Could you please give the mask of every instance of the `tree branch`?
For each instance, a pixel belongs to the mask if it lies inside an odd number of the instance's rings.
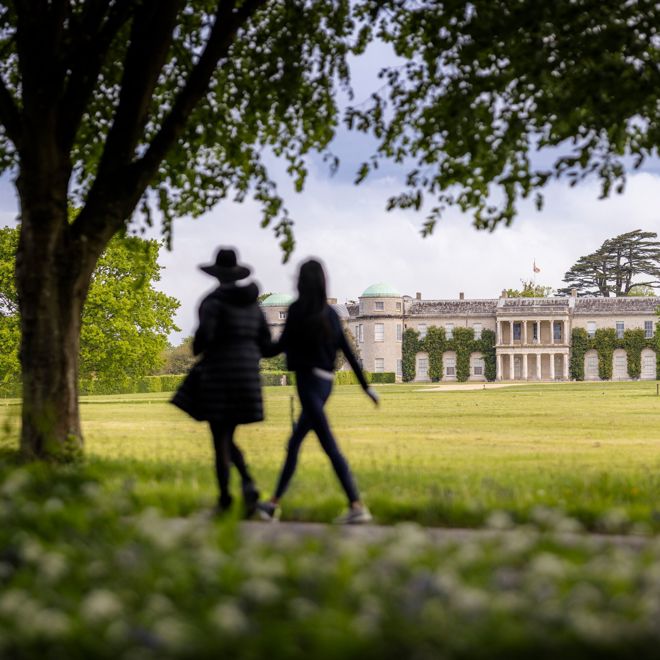
[[[106,13],[110,0],[100,0],[96,2],[90,2],[76,31],[81,37],[71,50],[65,66],[71,71],[66,88],[60,103],[60,134],[63,148],[70,151],[92,93],[113,40],[130,17],[134,4],[131,0],[120,0],[113,5],[106,17]]]
[[[229,3],[229,8],[224,9],[220,6],[224,3],[219,2],[215,20],[207,45],[190,75],[186,84],[177,97],[169,114],[164,120],[160,129],[143,157],[130,167],[141,195],[169,150],[185,129],[188,117],[207,89],[220,59],[227,54],[238,30],[265,4],[267,0],[245,0],[237,10],[233,8],[234,2]]]
[[[235,10],[235,1],[225,2],[219,0],[215,20],[205,48],[174,103],[171,111],[165,118],[160,129],[142,158],[129,166],[131,154],[127,147],[136,145],[123,140],[122,151],[116,144],[108,155],[104,154],[104,169],[99,168],[99,172],[88,196],[86,205],[74,223],[73,230],[78,233],[88,235],[114,233],[132,212],[168,151],[185,129],[187,118],[206,91],[220,59],[227,54],[238,29],[244,25],[267,0],[245,0],[239,9]],[[98,217],[97,210],[105,204],[110,206],[116,226],[109,228],[106,221]]]
[[[119,101],[114,121],[107,138],[105,147],[98,170],[97,179],[103,181],[104,177],[125,167],[132,161],[135,148],[146,124],[150,102],[171,43],[181,0],[145,0],[134,16],[130,37],[130,41],[125,60]]]

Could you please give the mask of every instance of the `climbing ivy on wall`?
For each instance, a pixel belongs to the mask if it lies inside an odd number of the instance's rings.
[[[629,377],[637,380],[641,374],[641,353],[644,348],[650,348],[656,350],[657,372],[660,373],[660,323],[656,323],[655,337],[651,338],[645,338],[644,329],[631,329],[625,330],[623,338],[616,338],[616,329],[610,328],[596,330],[594,337],[589,337],[585,329],[576,327],[572,332],[570,364],[570,372],[573,379],[580,381],[585,379],[584,362],[585,353],[589,350],[596,350],[598,355],[599,377],[603,380],[611,380],[613,368],[613,354],[616,349],[624,349],[627,353],[627,369]]]
[[[426,337],[421,342],[422,347],[420,350],[424,351],[428,354],[429,362],[429,378],[434,382],[441,380],[443,373],[443,353],[446,349],[447,343],[445,329],[434,326],[431,326],[427,331]]]
[[[447,339],[444,328],[430,326],[423,341],[419,339],[419,333],[413,329],[406,329],[403,334],[402,351],[402,375],[405,382],[414,380],[416,373],[415,361],[417,353],[426,352],[429,359],[429,378],[435,382],[441,380],[443,373],[443,353],[447,351],[456,351],[456,372],[457,380],[461,382],[468,381],[470,374],[470,357],[472,353],[479,352],[483,354],[485,367],[485,376],[488,381],[495,381],[496,374],[495,332],[491,330],[483,330],[480,340],[475,340],[473,328],[454,328],[452,339]]]
[[[584,362],[584,358],[586,353],[589,348],[589,338],[586,329],[582,328],[574,328],[572,334],[570,356],[570,378],[577,381],[583,381],[585,377]]]
[[[474,343],[474,330],[471,328],[465,328],[459,327],[454,329],[453,334],[453,348],[456,352],[456,376],[458,381],[463,382],[468,380],[470,373],[470,356],[473,351]]]
[[[419,333],[413,329],[406,329],[403,334],[402,341],[402,378],[405,383],[414,380],[416,371],[415,358],[416,354],[422,350],[420,346]]]

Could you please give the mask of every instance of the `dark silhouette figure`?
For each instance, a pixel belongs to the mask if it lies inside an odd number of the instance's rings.
[[[215,453],[215,466],[220,494],[218,507],[221,512],[230,508],[232,499],[229,488],[230,468],[233,462],[241,476],[243,495],[247,517],[254,512],[259,498],[259,494],[241,451],[234,441],[236,426],[264,420],[259,364],[262,352],[272,347],[269,329],[257,301],[259,290],[254,282],[241,287],[235,283],[250,274],[250,268],[238,264],[235,249],[219,249],[214,265],[199,266],[205,272],[218,278],[220,285],[202,301],[199,310],[199,326],[194,336],[193,353],[202,356],[172,399],[172,403],[198,420],[204,420],[210,423]]]
[[[278,501],[284,494],[295,471],[302,442],[309,431],[315,432],[323,449],[327,455],[349,501],[349,510],[335,522],[348,523],[363,523],[371,520],[370,513],[360,500],[359,493],[347,461],[338,446],[323,409],[332,389],[336,354],[338,349],[342,350],[363,388],[377,405],[378,397],[368,385],[357,360],[346,338],[337,313],[327,303],[325,274],[322,266],[318,261],[311,259],[302,264],[299,273],[298,286],[299,298],[290,305],[284,330],[272,352],[286,352],[288,368],[296,373],[296,384],[302,410],[289,441],[285,460],[274,495],[270,501],[259,505],[260,516],[265,519],[276,519],[279,515]]]

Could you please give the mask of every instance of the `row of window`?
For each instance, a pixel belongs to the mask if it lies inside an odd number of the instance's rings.
[[[384,342],[385,326],[383,323],[374,323],[374,342]],[[364,342],[364,324],[358,324],[354,326],[354,335],[359,344]],[[402,324],[396,324],[396,341],[402,341]]]
[[[456,377],[456,358],[453,356],[446,356],[443,360],[443,365],[444,377]],[[417,379],[424,380],[428,378],[429,361],[427,357],[421,357],[417,359]],[[483,358],[474,358],[471,362],[471,367],[472,375],[477,376],[483,376],[485,365]]]
[[[650,320],[644,320],[644,326],[645,338],[652,338],[654,334],[654,321]],[[616,321],[616,336],[620,339],[624,337],[625,327],[625,323],[622,321]],[[589,337],[594,337],[596,333],[596,322],[590,321],[587,324],[587,333]]]
[[[454,323],[446,323],[444,326],[446,339],[450,340],[453,339]],[[474,338],[477,340],[481,339],[483,327],[481,323],[474,323],[472,327],[474,331]],[[428,328],[426,324],[420,324],[416,327],[419,333],[419,339],[424,339],[427,334]]]
[[[553,337],[553,342],[561,342],[563,338],[563,321],[554,321],[552,325]],[[374,342],[383,342],[385,326],[383,323],[374,323]],[[522,338],[522,322],[513,322],[513,340],[519,342]],[[356,324],[354,331],[356,340],[360,343],[364,343],[364,324]],[[652,338],[654,334],[654,322],[648,319],[644,324],[645,338]],[[616,321],[616,338],[623,338],[625,329],[624,321]],[[473,323],[474,339],[481,339],[483,327],[481,323]],[[586,324],[588,337],[594,337],[596,332],[596,323],[591,321]],[[453,339],[454,323],[448,323],[444,325],[446,338]],[[534,323],[532,327],[532,342],[539,342],[539,323]],[[426,324],[419,324],[417,328],[420,339],[425,339],[428,329]],[[396,341],[402,341],[402,324],[396,324]],[[285,312],[280,312],[280,318],[285,318]]]
[[[373,311],[380,311],[380,312],[384,311],[384,301],[375,301]],[[366,305],[364,301],[360,301],[359,306],[359,314],[364,315],[366,311]],[[400,313],[402,310],[402,302],[395,302],[395,310]]]

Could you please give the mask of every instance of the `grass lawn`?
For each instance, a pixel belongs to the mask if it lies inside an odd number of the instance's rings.
[[[421,385],[380,385],[381,406],[376,409],[357,386],[336,386],[328,407],[332,426],[356,476],[364,498],[380,523],[410,520],[430,525],[479,526],[495,511],[506,511],[518,522],[544,515],[543,508],[558,509],[591,529],[614,531],[660,529],[660,403],[655,382],[530,385],[471,391],[428,391]],[[90,467],[112,484],[132,480],[139,499],[170,514],[185,514],[212,503],[215,492],[208,425],[194,422],[168,403],[169,394],[83,397],[81,408]],[[297,473],[283,503],[284,519],[330,521],[344,506],[343,495],[314,435],[306,439]],[[273,489],[290,426],[291,387],[265,388],[267,419],[264,423],[241,427],[237,437],[265,495]],[[8,405],[7,415],[18,410]]]

